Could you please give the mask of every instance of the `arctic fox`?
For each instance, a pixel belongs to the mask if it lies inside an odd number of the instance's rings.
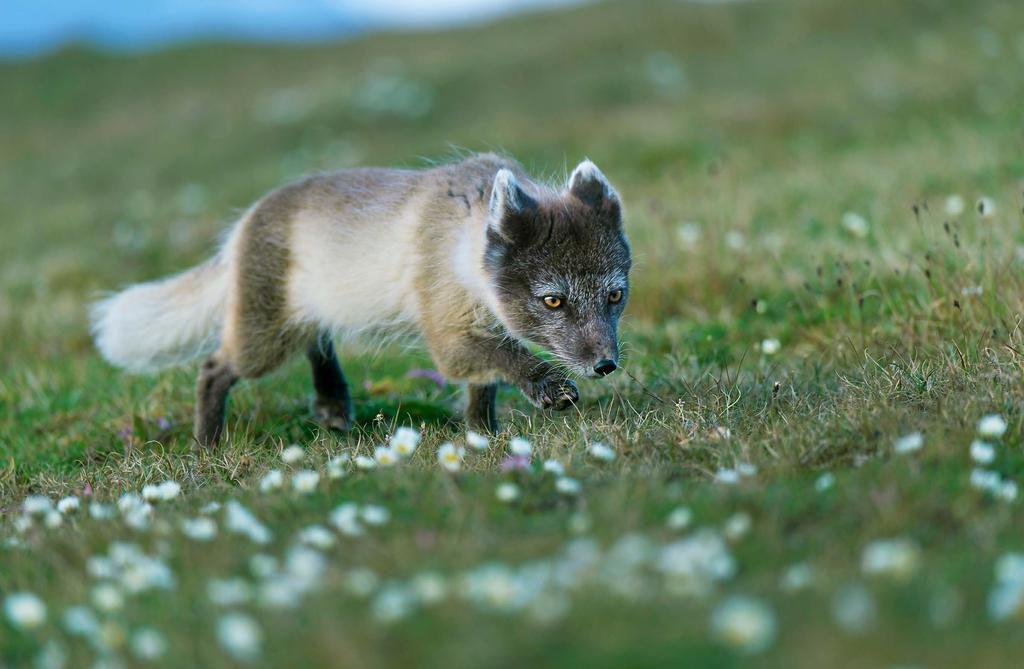
[[[441,375],[466,383],[466,423],[471,429],[496,431],[496,383],[511,382],[537,407],[563,410],[578,400],[578,390],[569,376],[601,377],[615,370],[618,363],[617,325],[629,295],[630,250],[623,231],[621,199],[592,161],[579,163],[562,189],[532,180],[514,160],[482,153],[451,164],[420,170],[361,168],[314,176],[273,191],[254,204],[231,229],[215,257],[183,274],[130,287],[94,305],[91,325],[99,352],[112,364],[141,373],[207,356],[198,374],[194,434],[200,445],[213,447],[222,435],[228,392],[239,379],[259,377],[275,369],[296,352],[304,351],[312,366],[316,416],[328,427],[347,430],[352,419],[350,393],[332,345],[335,334],[408,330],[420,333]],[[562,364],[554,365],[529,352],[523,342],[535,342]]]

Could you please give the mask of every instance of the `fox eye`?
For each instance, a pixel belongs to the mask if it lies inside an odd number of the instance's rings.
[[[623,296],[623,292],[621,289],[617,289],[610,292],[608,296],[608,301],[614,304],[620,302]]]
[[[552,309],[558,309],[562,304],[562,299],[559,297],[550,295],[544,297],[543,300],[546,306]]]

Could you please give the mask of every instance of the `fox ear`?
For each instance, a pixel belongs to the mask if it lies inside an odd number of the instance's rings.
[[[613,206],[620,207],[619,197],[604,175],[594,163],[589,160],[583,160],[574,170],[569,178],[567,187],[569,192],[583,203],[597,207]]]
[[[524,215],[534,210],[537,204],[518,184],[514,175],[510,170],[502,168],[495,174],[489,206],[488,229],[507,241],[513,241],[527,233],[528,222],[521,219]]]

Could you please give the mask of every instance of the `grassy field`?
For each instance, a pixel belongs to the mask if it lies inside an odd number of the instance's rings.
[[[711,5],[677,2],[599,4],[445,33],[380,35],[336,45],[303,47],[196,45],[126,58],[73,49],[40,60],[0,65],[0,594],[0,667],[519,666],[1013,667],[1024,644],[1024,523],[1015,483],[1023,476],[1024,262],[1024,15],[1012,0],[808,0]],[[108,367],[90,346],[86,307],[101,292],[182,269],[203,259],[236,213],[274,185],[312,171],[361,164],[418,166],[468,150],[507,150],[535,173],[558,179],[584,155],[599,164],[623,195],[635,258],[632,297],[623,322],[624,373],[582,385],[579,411],[541,415],[514,391],[502,391],[503,431],[484,452],[468,448],[460,473],[443,471],[434,454],[446,440],[463,446],[458,388],[408,373],[431,365],[415,348],[342,347],[342,362],[355,388],[358,428],[347,437],[324,433],[310,420],[310,382],[304,360],[234,392],[227,443],[211,454],[194,451],[190,439],[194,368],[135,378]],[[364,470],[331,458],[369,456],[400,425],[423,430],[415,455],[396,466]],[[532,468],[505,472],[513,436],[532,442]],[[148,507],[126,495],[167,479],[181,484]],[[557,459],[580,488],[574,495],[540,464]],[[264,491],[260,483],[272,469],[283,472],[283,489]],[[69,494],[80,497],[79,509],[45,510]],[[595,441],[612,446],[612,462],[588,453]],[[518,499],[497,499],[503,483],[516,483]],[[290,444],[304,448],[303,460],[283,462]]]

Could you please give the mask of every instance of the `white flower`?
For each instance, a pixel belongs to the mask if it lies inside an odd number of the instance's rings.
[[[870,593],[862,584],[851,584],[840,589],[833,598],[831,608],[833,617],[837,624],[845,631],[852,634],[862,634],[875,624],[876,607]]]
[[[996,209],[996,205],[993,199],[986,197],[981,197],[978,201],[976,207],[979,214],[984,218],[989,218],[995,215]]]
[[[4,605],[5,614],[9,622],[14,626],[20,629],[31,629],[42,625],[46,619],[46,607],[42,600],[31,592],[15,592],[10,594],[5,598]]]
[[[277,558],[271,555],[261,553],[257,553],[250,557],[249,562],[249,568],[253,575],[261,579],[266,579],[271,577],[277,572],[278,566]]]
[[[728,485],[732,485],[738,483],[740,478],[738,473],[734,469],[726,468],[719,468],[715,475],[715,480],[719,483]]]
[[[305,457],[305,451],[302,447],[293,444],[284,449],[281,454],[282,461],[287,464],[292,465],[302,461]]]
[[[71,513],[77,511],[80,507],[80,500],[77,496],[71,495],[72,496],[67,496],[58,501],[56,508],[60,513],[65,514]]]
[[[677,530],[682,530],[689,526],[692,520],[692,511],[687,507],[677,507],[670,512],[666,519],[666,524],[670,529]]]
[[[30,495],[23,500],[22,509],[25,514],[31,515],[44,514],[52,509],[53,505],[50,498],[42,495]]]
[[[377,586],[378,582],[377,576],[369,568],[355,568],[349,572],[345,580],[345,586],[348,591],[357,596],[364,597],[370,595]]]
[[[369,470],[377,467],[377,461],[371,457],[363,455],[358,455],[354,460],[356,467],[363,470]]]
[[[144,627],[135,631],[132,636],[129,643],[132,652],[136,658],[147,661],[152,661],[158,659],[163,656],[167,648],[167,643],[163,636],[155,629],[150,627]]]
[[[390,440],[390,446],[399,457],[407,458],[415,452],[421,439],[421,436],[418,430],[408,427],[399,427]]]
[[[711,632],[716,639],[742,653],[752,655],[763,651],[771,645],[776,635],[776,620],[773,612],[763,601],[743,596],[731,596],[716,607],[711,618]]]
[[[731,250],[738,251],[743,249],[745,245],[745,238],[742,232],[735,230],[730,230],[726,232],[725,239],[725,243]]]
[[[959,194],[951,194],[945,200],[944,210],[947,216],[953,217],[958,216],[964,211],[965,205],[964,199]]]
[[[366,524],[374,526],[379,526],[387,523],[390,519],[390,512],[385,507],[371,504],[366,504],[360,510],[360,517]]]
[[[346,473],[346,466],[350,459],[347,453],[343,453],[332,457],[326,462],[327,477],[333,480],[339,479],[344,477]]]
[[[921,432],[913,432],[897,439],[894,443],[893,449],[896,454],[906,454],[920,450],[923,446],[924,440]]]
[[[498,485],[495,490],[495,494],[497,499],[502,502],[510,502],[519,498],[520,494],[520,489],[515,483],[505,482]]]
[[[111,612],[119,610],[123,607],[124,599],[120,590],[114,585],[107,583],[102,583],[93,588],[91,595],[91,599],[94,606],[99,610],[105,612]]]
[[[605,462],[610,462],[614,460],[616,456],[616,452],[607,444],[602,442],[595,442],[589,446],[589,452],[592,457]]]
[[[380,446],[374,449],[374,461],[381,466],[392,466],[398,462],[398,455],[392,447]]]
[[[748,533],[752,526],[752,520],[749,514],[741,512],[733,515],[728,519],[723,529],[723,533],[726,538],[733,541],[740,539]]]
[[[676,236],[681,245],[688,248],[695,246],[700,240],[702,232],[699,224],[692,222],[684,222],[679,225],[676,230]]]
[[[277,469],[271,469],[259,480],[259,488],[260,492],[266,493],[278,490],[282,488],[284,483],[284,473]]]
[[[299,541],[319,549],[327,549],[332,547],[335,543],[335,537],[331,534],[329,530],[321,525],[312,525],[303,529],[299,534]]]
[[[412,591],[416,598],[420,603],[428,605],[435,604],[443,600],[447,594],[448,588],[446,583],[443,577],[433,572],[424,572],[414,576],[410,584]]]
[[[991,444],[975,439],[970,446],[970,455],[973,460],[980,464],[989,464],[993,462],[995,458],[995,449]]]
[[[438,463],[445,469],[450,472],[455,472],[460,470],[462,465],[465,449],[461,447],[457,447],[450,443],[444,443],[438,448],[437,455]]]
[[[136,493],[128,492],[130,493],[125,493],[119,497],[117,504],[119,511],[123,514],[125,514],[144,505],[145,503],[142,498]]]
[[[186,518],[181,520],[180,525],[181,532],[187,537],[193,540],[203,542],[212,540],[217,535],[217,526],[215,522],[208,517],[202,516],[194,518]]]
[[[199,509],[199,512],[203,514],[210,514],[215,513],[221,509],[222,507],[221,503],[217,501],[213,501],[206,504]]]
[[[814,486],[817,492],[823,492],[828,490],[834,486],[835,480],[834,474],[830,472],[825,472],[816,479]]]
[[[62,618],[64,628],[69,634],[87,637],[91,637],[95,635],[99,627],[99,623],[95,615],[91,609],[85,606],[73,606],[65,609]]]
[[[867,545],[863,552],[861,562],[862,571],[869,575],[883,575],[901,579],[905,579],[912,575],[916,570],[920,561],[920,550],[914,542],[904,537],[884,540],[877,540]]]
[[[89,504],[89,513],[90,517],[96,520],[102,520],[112,518],[114,514],[112,508],[105,504],[94,501]]]
[[[294,473],[292,477],[292,486],[294,491],[303,494],[307,494],[313,492],[319,484],[320,476],[318,472],[311,470],[299,470]]]
[[[978,422],[977,429],[979,435],[985,438],[998,439],[1002,437],[1007,429],[1007,425],[1005,421],[1000,415],[993,414],[985,416]]]
[[[225,506],[225,526],[228,531],[247,536],[253,543],[264,544],[271,542],[272,537],[270,530],[257,519],[250,511],[235,500],[229,500]]]
[[[814,572],[811,566],[805,563],[796,563],[786,568],[780,579],[780,588],[786,592],[795,592],[809,587],[814,582]]]
[[[532,452],[532,445],[527,439],[520,437],[515,437],[510,440],[509,445],[510,452],[514,455],[524,457],[529,457]]]
[[[248,582],[241,578],[220,579],[214,578],[207,583],[207,596],[212,603],[219,606],[236,606],[248,602],[252,596],[251,588]]]
[[[564,465],[558,461],[553,459],[547,459],[542,466],[544,471],[548,472],[556,476],[556,477],[563,476],[565,471]]]
[[[747,462],[741,462],[736,464],[736,470],[739,475],[746,478],[756,476],[758,470],[755,464]]]
[[[571,496],[579,493],[581,488],[580,483],[575,479],[562,476],[557,479],[555,483],[555,487],[558,492],[562,494]]]
[[[63,514],[54,509],[47,512],[44,517],[44,523],[47,528],[54,529],[60,526],[63,522]]]
[[[358,516],[359,510],[357,505],[351,502],[347,502],[340,505],[331,512],[329,520],[341,533],[347,536],[359,536],[363,534],[363,529],[359,522]]]
[[[474,431],[469,431],[466,435],[466,444],[477,450],[486,450],[490,445],[488,437]]]
[[[406,617],[413,609],[415,602],[413,595],[404,588],[397,586],[389,586],[381,590],[371,603],[371,613],[377,621],[386,624],[392,623]]]
[[[1001,478],[998,472],[978,468],[974,468],[970,474],[970,485],[975,488],[993,493],[997,492],[1001,484]]]
[[[158,484],[149,484],[145,486],[142,491],[142,498],[149,502],[158,501],[168,501],[177,497],[181,491],[181,485],[170,479]]]
[[[774,355],[780,350],[781,344],[779,340],[775,338],[767,338],[762,341],[760,345],[760,350],[766,355]]]
[[[1014,501],[1018,497],[1019,491],[1017,483],[1011,480],[1003,480],[996,492],[996,496],[1004,501],[1010,502]]]
[[[252,618],[240,613],[231,613],[221,617],[217,624],[216,633],[219,642],[226,652],[236,659],[243,661],[253,661],[259,656],[262,642],[262,632],[259,626]]]
[[[847,232],[853,236],[859,238],[864,238],[868,235],[869,227],[868,221],[864,217],[857,213],[848,211],[843,214],[842,219],[842,225]]]

